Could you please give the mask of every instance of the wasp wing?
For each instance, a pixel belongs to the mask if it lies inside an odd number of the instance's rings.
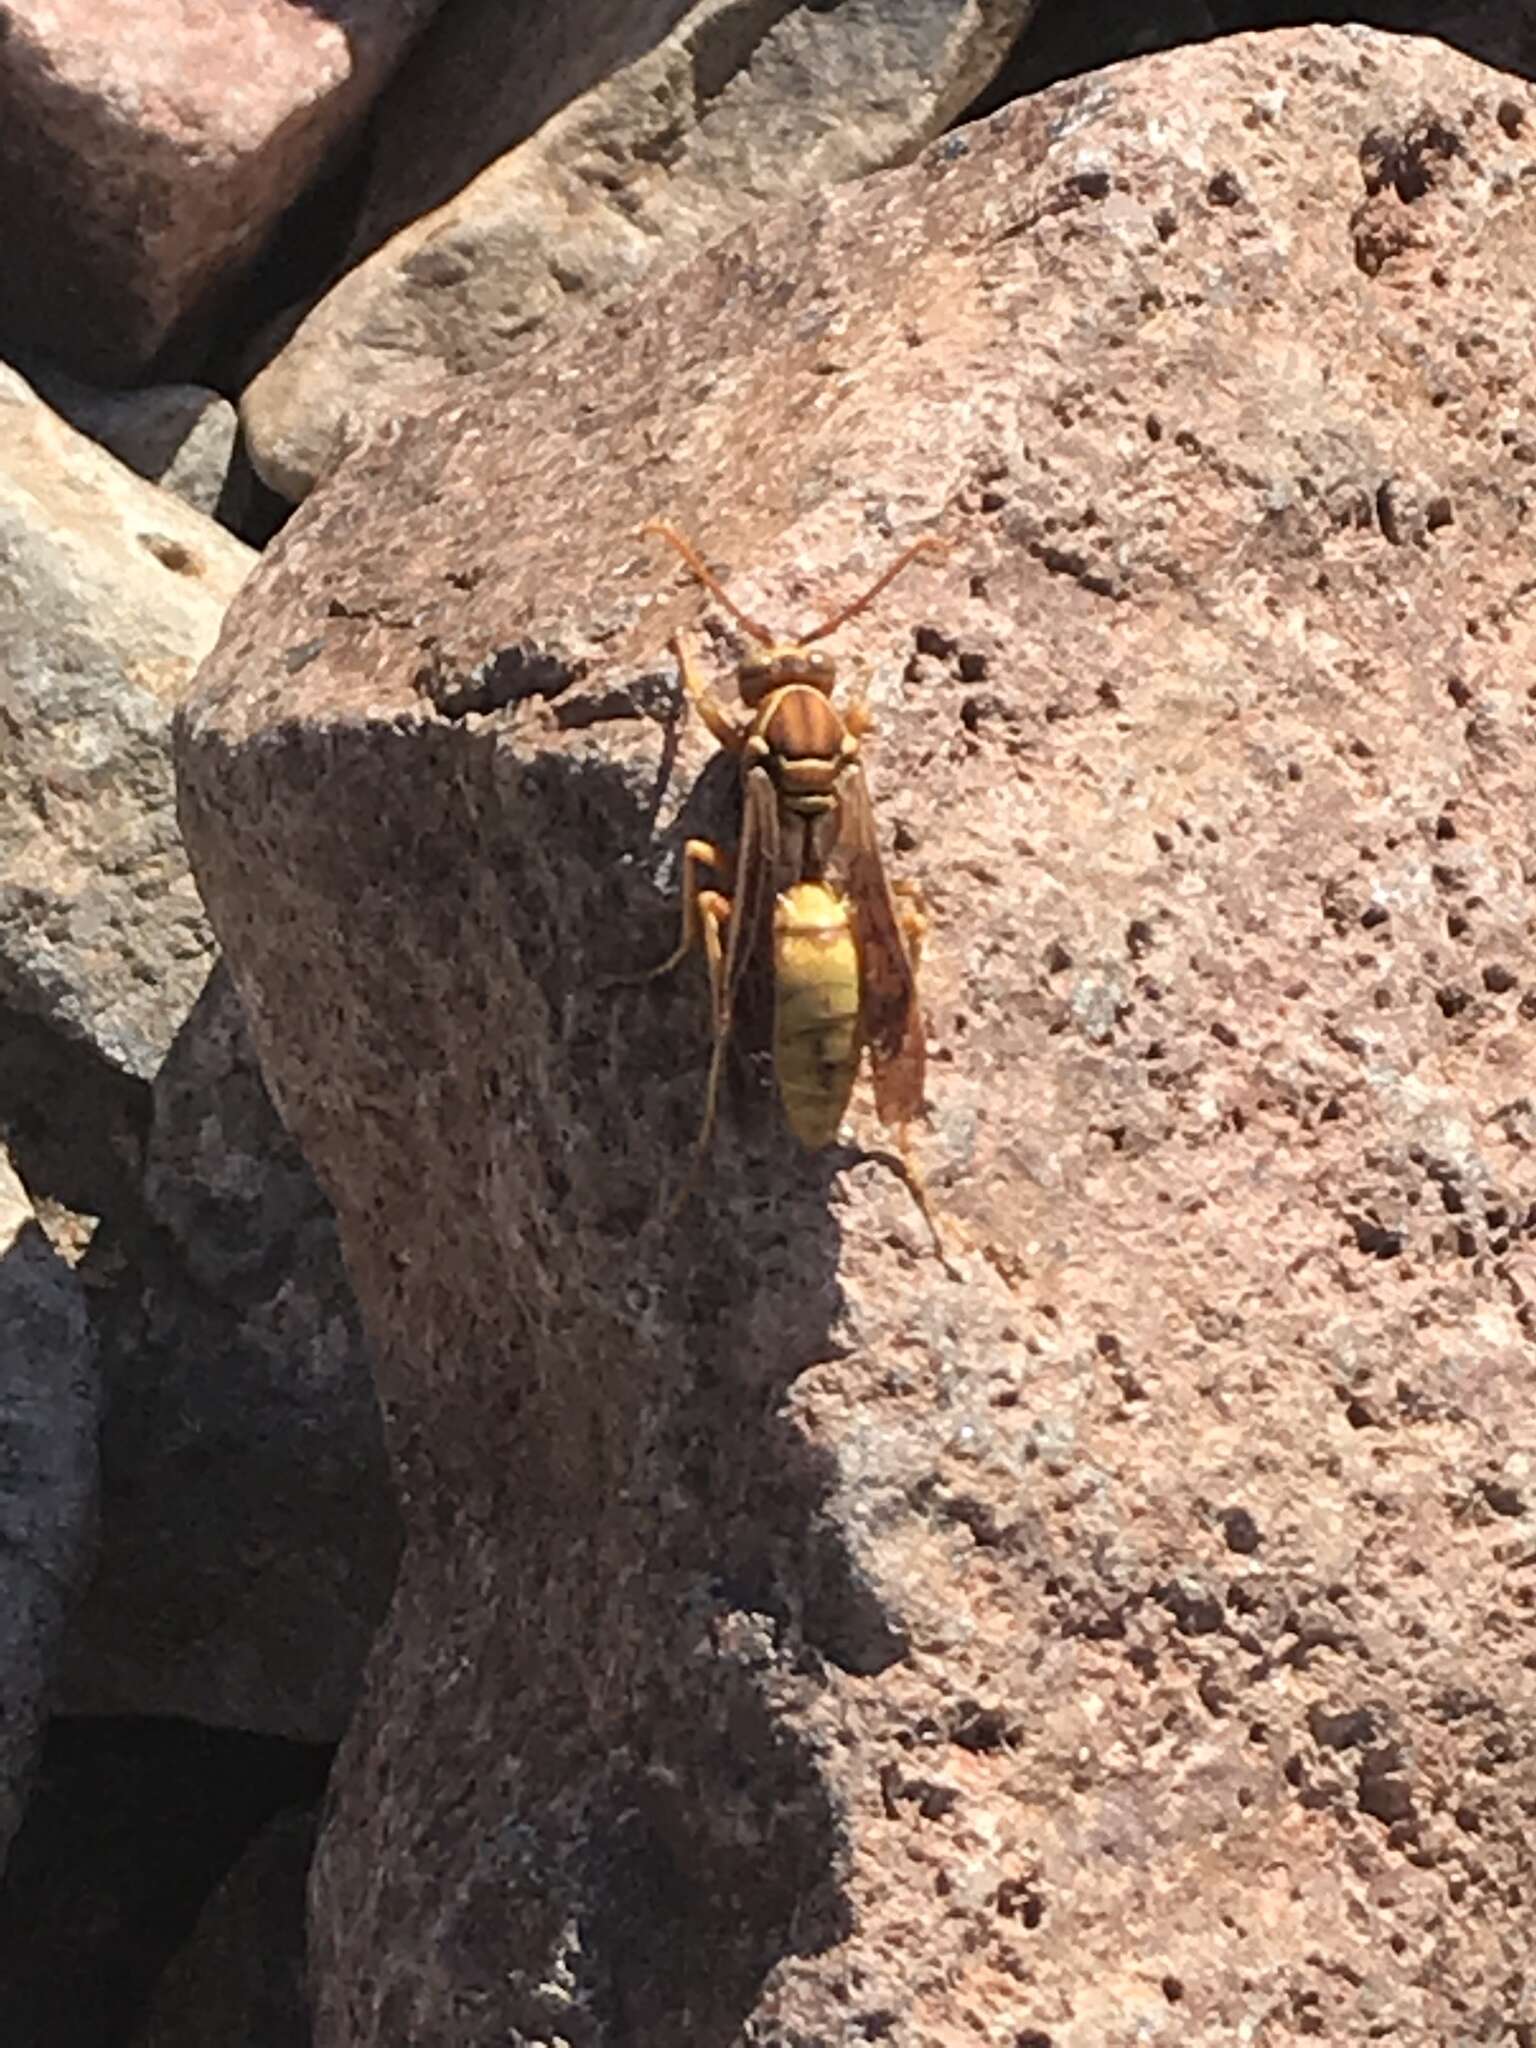
[[[716,1029],[721,1036],[730,1030],[741,985],[771,926],[770,915],[780,857],[778,805],[771,780],[766,770],[753,766],[743,776],[743,816],[730,919],[730,932],[722,978]]]
[[[895,901],[879,851],[875,816],[863,770],[855,761],[839,780],[838,855],[846,877],[860,953],[862,1030],[871,1053],[877,1111],[885,1125],[898,1128],[921,1116],[925,1073],[925,1040],[915,974]]]

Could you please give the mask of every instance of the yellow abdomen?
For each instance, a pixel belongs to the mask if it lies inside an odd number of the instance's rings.
[[[834,1139],[850,1098],[861,1051],[858,953],[845,902],[825,883],[801,882],[782,892],[776,900],[774,918],[775,997],[774,1064],[786,1116],[798,1139],[809,1148],[823,1147]]]

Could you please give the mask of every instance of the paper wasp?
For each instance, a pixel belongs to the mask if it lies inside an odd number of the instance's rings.
[[[873,721],[862,699],[839,711],[831,702],[837,671],[830,655],[813,647],[868,606],[909,563],[923,553],[948,554],[948,542],[927,534],[904,550],[864,593],[800,637],[783,640],[740,609],[688,539],[663,521],[650,521],[642,531],[669,544],[760,650],[748,653],[736,669],[742,712],[728,710],[700,674],[681,632],[672,641],[684,689],[715,741],[741,761],[742,833],[734,855],[703,839],[689,839],[683,850],[682,930],[677,948],[652,974],[666,974],[701,944],[709,970],[713,1045],[696,1158],[703,1155],[713,1131],[724,1060],[745,975],[770,947],[774,993],[773,1061],[781,1100],[794,1135],[813,1150],[831,1143],[845,1113],[865,1046],[870,1052],[877,1112],[886,1125],[902,1129],[922,1113],[925,1062],[924,1034],[916,983],[916,956],[923,926],[916,905],[900,900],[885,875],[860,750]],[[723,878],[723,887],[704,882],[706,870]]]

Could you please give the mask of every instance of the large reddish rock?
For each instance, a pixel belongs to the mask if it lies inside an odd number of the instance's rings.
[[[131,32],[120,11],[95,0],[9,0],[0,18],[0,212],[6,226],[6,259],[0,279],[0,337],[41,347],[77,373],[101,382],[133,381],[204,313],[218,291],[254,258],[281,212],[360,119],[412,36],[432,15],[440,0],[329,0],[318,8],[282,0],[148,0],[132,9]]]
[[[183,825],[276,1093],[331,1192],[373,1338],[408,1532],[401,1579],[336,1776],[312,1932],[321,2048],[421,2039],[1093,2048],[1147,2041],[1519,2042],[1536,2024],[1528,1961],[1536,1764],[1536,1320],[1530,481],[1536,450],[1536,92],[1432,42],[1309,29],[1174,52],[1052,90],[868,183],[756,221],[637,301],[370,443],[302,511],[236,604],[180,731]],[[854,1147],[799,1153],[750,1057],[739,1064],[699,1196],[678,1220],[659,1213],[694,1132],[707,1049],[701,971],[616,990],[670,942],[681,834],[730,826],[732,776],[680,711],[665,637],[710,607],[634,530],[656,510],[688,519],[750,609],[793,623],[858,585],[907,537],[943,526],[956,560],[915,570],[836,644],[873,682],[873,768],[892,864],[929,896],[930,1118],[917,1143],[953,1244],[939,1262],[897,1177]]]

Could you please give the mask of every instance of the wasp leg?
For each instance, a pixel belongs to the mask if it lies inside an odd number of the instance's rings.
[[[751,727],[738,722],[721,702],[695,665],[686,637],[680,631],[674,634],[670,643],[678,663],[680,676],[684,689],[710,733],[722,748],[738,754],[746,743]]]
[[[702,867],[728,874],[735,868],[734,856],[707,840],[696,838],[685,841],[682,854],[681,933],[678,945],[659,965],[636,974],[614,978],[612,986],[634,986],[663,976],[673,971],[687,956],[701,937],[703,901],[713,896],[729,908],[729,900],[719,892],[701,886],[699,872]]]
[[[952,1278],[961,1277],[951,1262],[936,1208],[923,1173],[913,1151],[910,1124],[902,1123],[896,1133],[898,1154],[902,1175],[930,1233],[937,1256]],[[914,977],[919,974],[923,947],[929,923],[921,893],[916,884],[898,880],[890,885],[896,902],[898,920]]]
[[[858,741],[869,735],[875,728],[874,716],[866,697],[862,693],[843,707],[842,716],[845,729],[854,740]]]
[[[731,900],[716,890],[702,890],[698,893],[696,915],[709,972],[711,997],[712,1048],[706,1088],[704,1113],[687,1174],[664,1212],[668,1220],[676,1216],[694,1188],[714,1131],[721,1078],[729,1036],[730,1018],[725,999],[725,949],[721,934],[730,914]]]
[[[929,926],[926,903],[917,884],[899,879],[891,883],[891,893],[897,900],[897,916],[914,975],[919,973],[923,946]]]

